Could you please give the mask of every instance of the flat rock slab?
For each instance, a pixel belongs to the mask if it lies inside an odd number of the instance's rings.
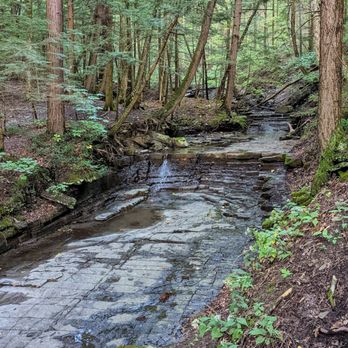
[[[139,197],[133,198],[123,202],[118,202],[114,204],[109,208],[107,212],[102,213],[96,216],[95,219],[97,221],[106,221],[128,210],[146,200],[146,196],[143,196]]]

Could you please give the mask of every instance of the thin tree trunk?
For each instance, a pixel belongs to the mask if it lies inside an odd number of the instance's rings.
[[[276,47],[275,46],[275,27],[276,23],[275,14],[275,0],[272,0],[272,48]]]
[[[158,114],[159,118],[163,120],[173,113],[174,113],[184,97],[197,71],[209,34],[212,18],[217,0],[210,0],[207,5],[207,6],[203,20],[201,30],[200,37],[198,41],[196,49],[186,75],[179,88]]]
[[[264,2],[269,0],[259,0],[256,4],[254,9],[247,22],[238,44],[239,48],[240,48],[245,38],[248,33],[250,26],[257,13],[259,9],[261,4],[266,3]],[[224,74],[217,92],[217,99],[221,99],[224,92],[227,78],[229,73],[228,68],[229,70],[229,65],[228,65],[225,70]],[[230,50],[228,49],[227,49],[227,53]],[[228,53],[228,55],[227,60],[229,57],[229,53]],[[254,36],[256,37],[256,35],[254,32]],[[253,41],[256,43],[257,41],[258,40]],[[256,46],[254,46],[254,49],[256,49]]]
[[[176,25],[179,17],[175,17],[174,21],[170,24],[164,37],[162,41],[162,44],[159,50],[158,55],[156,60],[150,68],[149,72],[145,79],[143,78],[151,43],[151,35],[149,35],[145,41],[144,46],[144,50],[142,54],[142,63],[139,68],[139,72],[135,89],[134,90],[133,95],[129,103],[126,108],[122,114],[115,122],[112,126],[110,132],[112,134],[116,134],[122,125],[126,120],[141,96],[157,67],[165,50],[170,36],[173,29]]]
[[[209,92],[208,77],[208,73],[206,57],[205,50],[204,48],[202,59],[203,73],[204,82],[205,94],[206,99],[209,100]]]
[[[47,112],[48,121],[47,122],[47,131],[52,134],[60,134],[64,133],[65,126],[64,113],[64,104],[61,98],[64,92],[63,85],[64,80],[63,65],[63,49],[61,37],[63,29],[63,17],[62,13],[63,9],[63,5],[62,0],[47,0],[48,39],[47,52],[48,61],[49,61],[51,79],[48,85]]]
[[[321,0],[312,0],[311,3],[312,20],[313,34],[313,43],[314,49],[317,54],[318,60],[320,59],[320,6],[319,1]]]
[[[103,92],[105,96],[104,111],[114,111],[115,109],[113,98],[113,74],[114,60],[111,56],[104,70],[103,77],[102,87],[101,92]],[[109,54],[113,51],[112,35],[113,25],[113,20],[112,16],[111,7],[105,4],[103,12],[104,12],[102,19],[103,31],[102,35],[106,43],[104,49],[105,52]]]
[[[296,32],[296,0],[291,0],[290,9],[290,23],[291,37],[293,49],[295,57],[300,57],[300,55],[297,43]]]
[[[321,13],[320,20],[321,24],[320,47],[320,82],[319,105],[319,138],[322,150],[326,148],[332,136],[335,131],[341,117],[342,109],[342,82],[343,78],[342,74],[343,60],[343,29],[344,7],[344,0],[336,0],[334,7],[331,0],[321,0]]]
[[[121,58],[120,63],[120,69],[119,86],[118,90],[120,103],[124,103],[126,101],[128,88],[129,65],[127,61],[125,59]],[[126,53],[127,51],[127,37],[126,30],[127,20],[123,14],[121,14],[120,17],[120,23],[119,36],[120,34],[119,48],[120,52],[122,52]]]
[[[224,107],[226,111],[229,115],[231,114],[233,101],[236,74],[237,58],[239,42],[240,34],[240,29],[242,9],[242,0],[235,0],[235,5],[233,26],[231,46],[230,49],[230,61],[228,70],[228,74],[226,94],[224,103]]]
[[[247,22],[243,32],[240,38],[239,44],[239,48],[240,47],[246,36],[249,30],[251,24],[259,9],[261,4],[265,3],[269,0],[259,0],[256,4],[254,9]]]
[[[268,14],[267,9],[267,5],[265,2],[264,7],[264,35],[263,39],[264,43],[264,51],[267,52],[268,48],[268,25],[267,20]]]
[[[175,59],[174,57],[175,65],[175,91],[179,88],[180,84],[180,66],[179,47],[179,40],[178,29],[176,29],[175,34],[175,40],[174,38],[175,44]]]
[[[299,31],[299,48],[300,56],[304,55],[303,54],[303,34],[302,17],[302,7],[300,1],[298,4],[298,13]]]
[[[85,80],[85,87],[89,92],[94,93],[96,92],[96,84],[97,74],[96,70],[97,60],[97,49],[95,48],[90,54],[88,66],[92,71],[88,74]],[[96,45],[98,44],[99,36],[100,38],[101,28],[103,24],[103,18],[105,10],[103,4],[97,3],[94,14],[93,18],[93,22],[96,26],[96,30],[92,37],[92,42]]]

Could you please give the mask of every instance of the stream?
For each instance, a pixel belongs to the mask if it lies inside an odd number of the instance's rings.
[[[188,137],[192,147],[167,154],[153,154],[119,173],[122,184],[109,191],[102,204],[97,207],[91,206],[89,212],[69,226],[20,250],[0,256],[0,346],[9,348],[22,347],[38,348],[73,347],[120,347],[126,345],[165,347],[177,343],[182,334],[182,327],[189,318],[203,310],[218,294],[227,275],[241,264],[243,251],[250,241],[249,229],[259,226],[263,217],[286,199],[285,169],[278,156],[290,151],[295,141],[279,141],[279,137],[287,133],[287,117],[264,111],[250,116],[252,122],[247,134],[221,133]]]

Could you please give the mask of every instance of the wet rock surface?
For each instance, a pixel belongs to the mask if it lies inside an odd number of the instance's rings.
[[[111,193],[103,208],[81,219],[81,223],[72,225],[70,233],[47,241],[42,240],[18,255],[9,253],[0,257],[0,347],[115,347],[134,344],[142,346],[165,347],[180,339],[182,325],[189,317],[203,309],[218,293],[227,274],[241,262],[242,252],[249,240],[248,229],[260,224],[263,216],[273,207],[281,203],[286,195],[284,165],[275,160],[260,161],[261,157],[271,157],[287,151],[291,144],[277,141],[279,131],[275,131],[270,120],[259,126],[251,127],[250,134],[255,140],[231,144],[219,151],[211,147],[206,155],[204,150],[172,154],[166,159],[159,157],[137,163],[120,174],[124,179],[124,188]],[[106,222],[96,222],[95,217],[115,211],[131,200],[140,200],[135,207],[120,211]],[[275,120],[281,124],[280,134],[284,134],[286,126],[285,120]],[[243,153],[243,159],[233,154]]]

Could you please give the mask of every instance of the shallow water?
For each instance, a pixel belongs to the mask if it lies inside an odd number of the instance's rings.
[[[129,180],[122,189],[105,207],[59,234],[54,234],[21,250],[12,252],[0,257],[0,347],[115,347],[132,344],[165,347],[180,339],[182,326],[189,317],[202,310],[218,293],[226,276],[241,263],[243,250],[250,240],[247,230],[260,224],[262,218],[272,207],[281,203],[286,195],[285,180],[285,171],[282,165],[277,163],[263,164],[257,160],[241,161],[218,161],[198,158],[182,162],[180,156],[158,163],[140,163],[127,170]],[[239,143],[235,140],[219,147],[219,151],[252,151],[281,152],[288,151],[292,143],[278,141],[279,136],[286,133],[286,119],[268,119],[261,123],[257,119],[247,135],[253,138],[247,142],[244,135]],[[116,207],[121,198],[140,187],[146,191],[146,199],[134,207],[130,207],[119,215],[104,222],[93,221],[95,216]],[[198,151],[216,151],[215,145],[197,146]]]

